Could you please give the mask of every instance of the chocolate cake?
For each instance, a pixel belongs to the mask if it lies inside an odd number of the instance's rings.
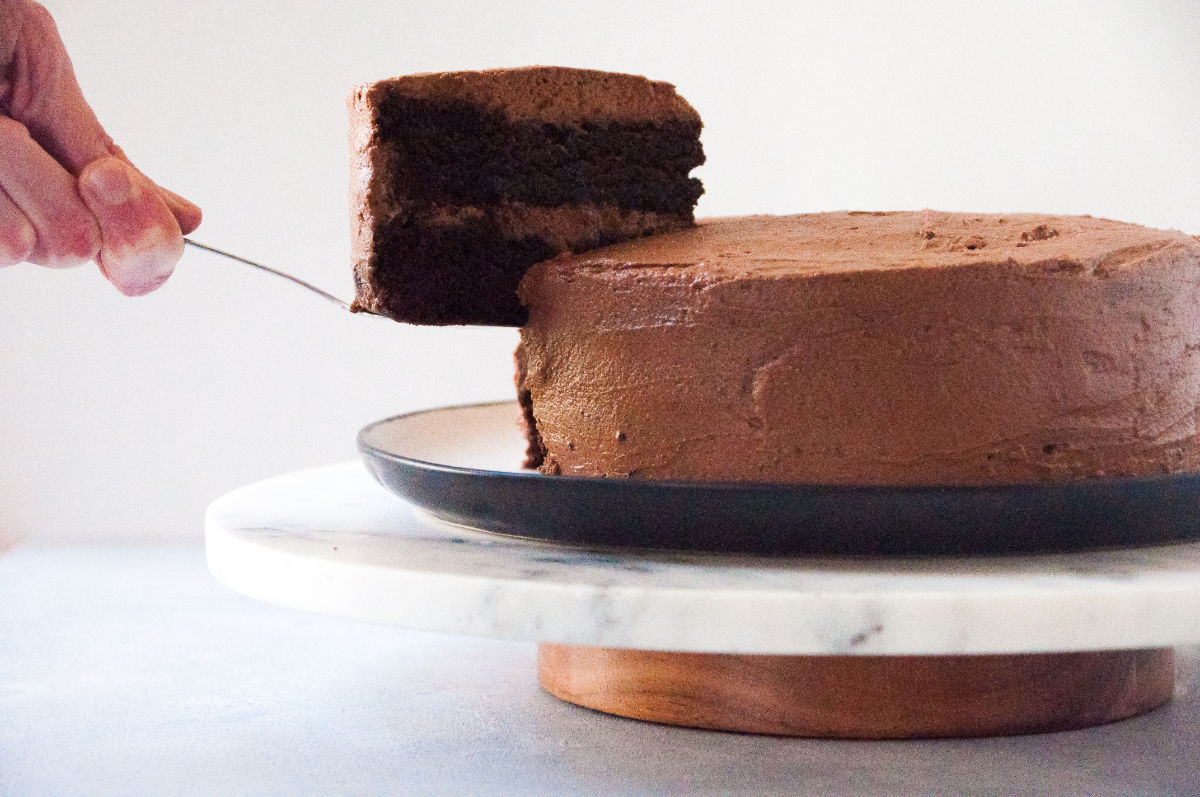
[[[700,116],[670,85],[638,76],[553,67],[412,75],[361,86],[348,99],[351,121],[351,215],[356,296],[355,308],[414,323],[520,325],[526,315],[516,296],[516,286],[528,266],[565,252],[578,252],[651,233],[685,228],[693,223],[693,209],[703,187],[689,172],[703,162]]]
[[[1088,217],[938,213],[926,211],[712,219],[693,228],[542,263],[527,272],[519,291],[530,317],[522,332],[522,389],[532,424],[531,454],[545,473],[646,478],[839,483],[1001,483],[1200,470],[1200,241],[1184,234]]]

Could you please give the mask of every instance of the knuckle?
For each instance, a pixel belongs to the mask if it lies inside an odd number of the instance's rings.
[[[0,224],[0,266],[9,266],[24,262],[32,255],[36,242],[36,237],[32,226],[23,220],[13,220]]]
[[[0,115],[0,140],[10,144],[31,137],[29,132],[25,125],[7,116]]]
[[[27,23],[36,25],[43,30],[56,31],[56,25],[50,12],[40,3],[30,0],[24,4],[24,11]]]

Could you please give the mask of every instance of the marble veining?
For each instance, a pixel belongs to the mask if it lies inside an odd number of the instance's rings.
[[[495,535],[444,523],[416,510],[377,485],[359,463],[352,462],[281,476],[241,488],[211,504],[206,521],[209,565],[217,579],[235,590],[266,601],[332,615],[415,628],[507,638],[603,646],[738,653],[863,654],[1027,652],[1169,645],[1200,641],[1200,543],[1052,555],[883,559],[816,557],[786,558],[580,549]]]

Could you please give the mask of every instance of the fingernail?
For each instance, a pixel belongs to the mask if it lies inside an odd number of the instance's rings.
[[[99,200],[110,207],[124,204],[136,198],[140,192],[132,177],[129,169],[116,158],[105,158],[93,164],[86,176],[86,188]]]

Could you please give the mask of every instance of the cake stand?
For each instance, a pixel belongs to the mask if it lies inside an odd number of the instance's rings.
[[[286,475],[242,487],[211,504],[205,521],[208,564],[217,581],[250,597],[301,610],[417,629],[538,641],[538,677],[544,689],[563,699],[602,711],[679,725],[792,735],[874,738],[993,735],[1082,727],[1131,716],[1169,701],[1173,687],[1173,646],[1200,640],[1200,542],[1068,554],[953,558],[793,558],[590,550],[519,539],[454,526],[430,517],[379,487],[360,463],[350,462]]]

